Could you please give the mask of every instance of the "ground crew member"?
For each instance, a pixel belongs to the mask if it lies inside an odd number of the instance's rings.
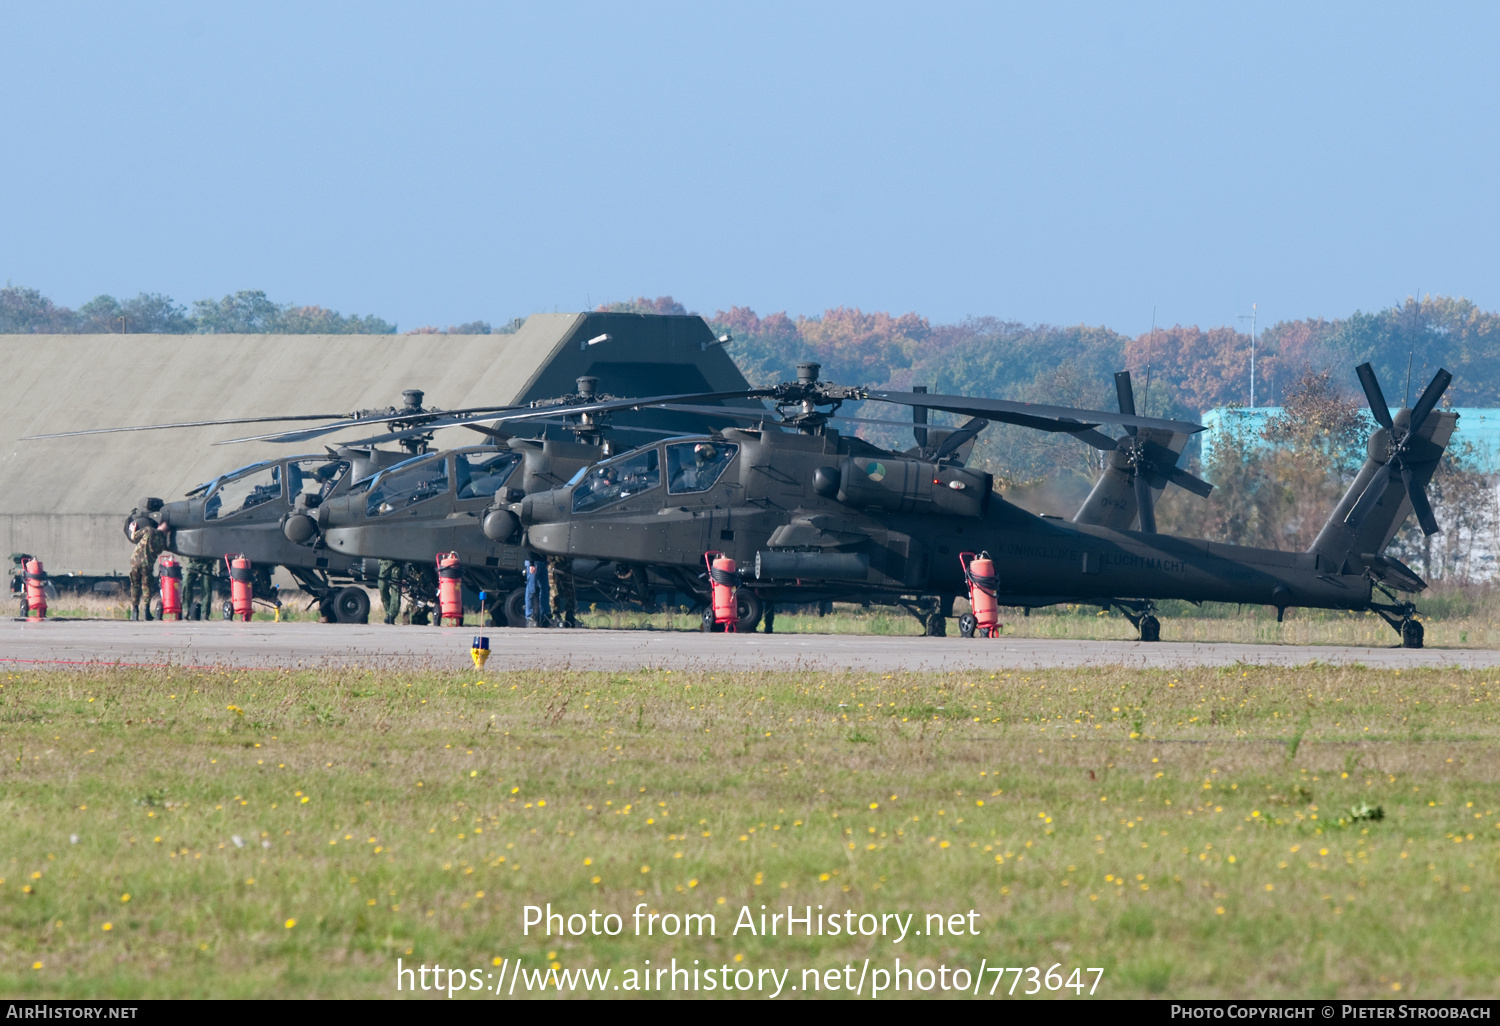
[[[547,556],[548,581],[552,598],[552,605],[555,625],[567,628],[576,628],[576,594],[571,558],[559,556]]]
[[[189,557],[184,568],[182,597],[183,615],[190,620],[207,620],[211,618],[214,605],[214,580],[217,574],[218,561],[197,557]]]
[[[525,584],[524,603],[524,611],[527,627],[536,628],[548,617],[547,602],[547,578],[543,570],[544,562],[534,554],[529,554],[524,563]]]
[[[29,611],[29,604],[24,585],[24,560],[31,558],[28,554],[20,553],[11,553],[11,559],[13,566],[10,589],[12,597],[19,599],[19,616],[25,618]]]
[[[130,538],[135,544],[130,566],[131,607],[130,620],[151,620],[151,603],[158,593],[159,586],[154,573],[156,561],[166,547],[167,524],[158,525],[147,517],[133,522]],[[140,611],[140,604],[143,590],[147,601],[143,617]]]
[[[379,597],[384,609],[384,623],[393,625],[400,611],[402,595],[401,590],[402,562],[380,558],[378,568]]]

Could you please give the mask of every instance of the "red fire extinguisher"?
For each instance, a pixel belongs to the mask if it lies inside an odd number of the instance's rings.
[[[462,625],[464,615],[461,590],[462,582],[462,574],[459,556],[455,551],[436,556],[436,563],[439,580],[439,611],[438,626],[443,625],[445,621],[451,618],[456,624]]]
[[[704,557],[708,567],[711,590],[711,605],[714,624],[721,625],[726,632],[736,632],[738,621],[738,598],[737,593],[741,578],[736,571],[736,562],[721,552],[707,552]]]
[[[47,610],[47,603],[45,589],[47,578],[42,561],[34,557],[28,557],[23,563],[23,569],[27,607],[27,620],[35,622],[44,620]]]
[[[240,617],[243,622],[250,622],[253,611],[253,583],[251,573],[251,563],[245,555],[241,554],[225,555],[230,577],[231,607],[234,615]]]
[[[163,619],[171,618],[177,620],[182,620],[181,594],[182,568],[173,555],[168,552],[160,558],[160,587]]]
[[[962,552],[959,557],[968,587],[975,632],[980,636],[995,638],[1000,636],[997,594],[999,582],[995,565],[987,552],[978,553]]]

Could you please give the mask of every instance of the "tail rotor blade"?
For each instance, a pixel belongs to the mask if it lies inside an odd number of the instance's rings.
[[[1130,373],[1122,370],[1114,375],[1118,403],[1121,414],[1128,416],[1135,416],[1136,412]],[[1133,428],[1127,428],[1132,435],[1136,432]]]
[[[1381,425],[1389,430],[1393,428],[1389,407],[1370,363],[1367,362],[1356,367],[1356,371],[1373,415]]]
[[[1119,446],[1119,441],[1093,428],[1089,428],[1081,431],[1071,432],[1078,439],[1099,450],[1109,452],[1115,451]]]
[[[1209,496],[1213,488],[1211,484],[1178,467],[1172,467],[1166,471],[1167,479],[1190,492],[1204,498]]]
[[[1415,434],[1437,403],[1452,380],[1452,374],[1441,368],[1419,398],[1411,416],[1409,434]]]
[[[1431,535],[1438,533],[1440,529],[1424,491],[1417,483],[1410,468],[1402,468],[1401,475],[1413,508],[1424,534]]]
[[[1156,523],[1154,513],[1152,489],[1143,471],[1138,471],[1134,476],[1134,487],[1140,521],[1140,530],[1145,533],[1156,533]]]
[[[974,418],[946,437],[936,450],[933,459],[940,460],[957,450],[976,436],[989,425],[989,421],[981,418]]]

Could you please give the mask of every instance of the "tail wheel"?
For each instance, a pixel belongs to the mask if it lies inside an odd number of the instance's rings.
[[[370,598],[364,588],[356,586],[349,586],[338,592],[334,597],[332,604],[332,611],[335,622],[344,623],[367,623],[370,610]]]
[[[506,626],[514,628],[522,628],[526,627],[525,608],[525,587],[518,587],[508,593],[503,602],[503,613]]]
[[[924,621],[924,630],[925,636],[934,637],[946,637],[946,619],[939,611],[929,615]]]
[[[1402,622],[1400,630],[1402,648],[1413,649],[1421,649],[1424,644],[1424,629],[1421,623],[1412,619],[1407,619]]]
[[[1147,614],[1141,618],[1139,625],[1140,640],[1144,642],[1156,642],[1160,640],[1160,623],[1154,616]]]

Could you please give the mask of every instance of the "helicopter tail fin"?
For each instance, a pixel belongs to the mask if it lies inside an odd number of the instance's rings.
[[[1459,416],[1454,412],[1433,410],[1420,420],[1415,430],[1409,430],[1414,411],[1402,409],[1394,416],[1394,434],[1409,433],[1398,460],[1390,456],[1391,429],[1381,426],[1370,434],[1367,459],[1308,551],[1327,563],[1331,572],[1348,574],[1369,571],[1378,579],[1405,591],[1423,590],[1425,583],[1397,560],[1381,555],[1414,510],[1429,534],[1437,529],[1425,491],[1452,437]],[[1414,507],[1414,496],[1420,508]]]

